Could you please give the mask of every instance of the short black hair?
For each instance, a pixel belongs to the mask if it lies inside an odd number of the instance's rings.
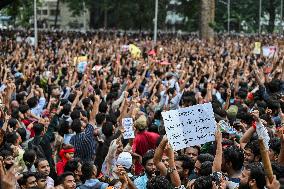
[[[148,180],[147,185],[147,189],[170,189],[172,188],[171,185],[170,181],[164,176],[158,176],[160,175],[156,176]]]
[[[19,137],[15,131],[12,132],[8,133],[7,132],[5,139],[6,137],[6,142],[10,143],[14,145],[15,145],[17,140]]]
[[[251,150],[251,151],[254,155],[255,156],[259,156],[261,159],[260,151],[259,147],[258,142],[257,140],[253,140],[249,142],[248,142],[245,147],[245,149],[247,149]]]
[[[100,125],[101,124],[103,123],[106,118],[105,114],[103,113],[98,113],[95,118],[96,119],[96,123]]]
[[[180,155],[176,157],[175,160],[176,161],[180,161],[184,162],[182,164],[182,168],[185,169],[189,170],[189,174],[194,168],[194,161],[192,159],[185,155]]]
[[[205,154],[201,154],[197,156],[197,159],[201,164],[206,161],[210,161],[213,162],[214,160],[214,156],[208,153],[203,153]]]
[[[65,172],[61,174],[58,178],[58,184],[63,184],[65,180],[66,177],[69,176],[73,176],[74,178],[74,174],[71,172]]]
[[[41,173],[37,172],[36,171],[35,177],[36,175],[36,179],[37,181],[41,179],[46,179],[47,177],[47,176]]]
[[[37,106],[38,102],[38,101],[37,97],[32,97],[28,99],[27,102],[28,105],[30,109],[31,109]]]
[[[247,165],[246,164],[245,169],[250,170],[250,174],[249,179],[254,179],[256,182],[258,188],[264,188],[266,184],[265,175],[264,169],[261,163],[252,163]]]
[[[80,119],[76,119],[72,121],[71,128],[73,131],[77,133],[77,134],[82,132],[82,128],[81,130],[82,124]]]
[[[279,138],[273,137],[275,138],[271,138],[269,142],[269,147],[275,154],[279,154],[280,152],[281,147],[281,143]]]
[[[11,128],[15,129],[17,124],[18,124],[18,123],[17,119],[13,118],[11,118],[10,120],[9,118],[8,124]]]
[[[28,178],[34,176],[36,179],[36,177],[35,173],[31,172],[24,172],[22,177],[18,180],[18,184],[21,186],[28,184],[27,183]]]
[[[154,155],[155,151],[153,150],[148,150],[144,155],[142,159],[142,166],[143,164],[144,168],[149,160],[154,158]]]
[[[80,112],[81,114],[80,110],[75,109],[71,112],[70,116],[72,120],[79,119],[80,119]]]
[[[29,108],[30,109],[28,105],[20,105],[19,107],[19,111],[24,114],[24,113],[28,112]]]
[[[2,156],[5,160],[6,157],[13,156],[13,152],[9,150],[3,149],[5,150],[1,150],[0,152],[0,156]]]
[[[36,159],[36,160],[34,164],[35,168],[38,168],[39,163],[43,161],[47,161],[47,159],[43,158],[40,158]]]
[[[211,176],[200,176],[202,177],[198,177],[194,182],[194,189],[207,189],[212,188],[212,180]]]
[[[26,129],[21,127],[22,128],[18,128],[17,131],[17,133],[20,135],[23,142],[26,141],[27,135]]]
[[[104,113],[106,113],[108,108],[108,106],[106,102],[104,101],[102,101],[99,105],[99,112]]]
[[[244,160],[244,154],[242,150],[235,146],[231,146],[224,149],[223,156],[226,162],[231,162],[232,164],[232,168],[236,171],[241,170],[243,166]]]
[[[93,170],[94,166],[95,166],[93,162],[87,162],[83,163],[83,164],[81,169],[83,177],[82,181],[83,179],[84,181],[92,178],[93,174]]]
[[[23,159],[26,165],[27,163],[30,164],[34,163],[34,162],[36,159],[36,152],[34,150],[30,149],[28,150],[26,150],[23,155]]]
[[[68,103],[66,103],[63,107],[62,111],[61,112],[65,115],[69,115],[71,111],[71,105]]]
[[[202,163],[200,169],[200,176],[210,176],[208,175],[212,174],[212,170],[213,162],[209,161],[206,161]]]
[[[67,162],[64,168],[64,172],[72,172],[74,173],[79,167],[80,159],[76,158],[75,158],[73,159],[72,159],[68,161]]]
[[[40,136],[41,134],[44,130],[44,125],[40,123],[35,123],[33,127],[34,133],[35,131],[35,136]]]
[[[109,137],[113,135],[113,129],[114,131],[113,124],[112,122],[105,122],[102,127],[102,133],[107,137]]]

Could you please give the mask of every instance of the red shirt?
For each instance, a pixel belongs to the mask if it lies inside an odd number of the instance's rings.
[[[132,147],[132,151],[142,156],[149,150],[151,149],[155,149],[157,146],[157,140],[158,140],[160,136],[154,132],[142,131],[143,132],[138,132],[134,139]],[[136,162],[135,165],[135,173],[138,174],[142,173],[143,169],[142,165],[138,162]]]

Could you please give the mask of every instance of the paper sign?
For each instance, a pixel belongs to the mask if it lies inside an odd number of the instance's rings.
[[[276,47],[274,46],[266,46],[262,48],[263,52],[263,56],[271,58],[275,55],[276,51]]]
[[[35,38],[33,37],[28,37],[27,36],[26,41],[29,45],[34,46],[35,42]]]
[[[269,144],[270,138],[267,130],[262,123],[257,123],[256,126],[256,130],[257,134],[260,139],[263,139],[264,144],[266,149],[269,150]]]
[[[96,65],[91,69],[94,71],[99,71],[102,67],[102,65]]]
[[[122,126],[124,127],[125,131],[123,134],[124,139],[136,138],[135,137],[133,127],[133,119],[131,118],[126,118],[122,119]]]
[[[74,57],[74,65],[75,65],[81,62],[87,62],[87,56],[77,56],[79,57]]]
[[[159,63],[162,65],[170,65],[172,64],[166,61],[163,61]]]
[[[255,54],[261,54],[261,43],[259,42],[255,42],[255,44],[253,52]]]
[[[198,145],[215,140],[216,122],[214,116],[212,105],[211,103],[206,103],[204,104],[200,104],[193,106],[165,112],[162,112],[162,115],[167,135],[170,143],[175,150],[179,150],[191,146]]]
[[[133,44],[130,44],[129,47],[129,51],[131,54],[133,58],[140,58],[141,56],[141,51],[138,47]]]

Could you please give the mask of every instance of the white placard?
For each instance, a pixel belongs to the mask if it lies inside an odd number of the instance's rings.
[[[215,140],[216,122],[214,116],[212,105],[211,103],[207,103],[203,104],[200,104],[193,106],[165,112],[162,112],[162,116],[163,118],[167,136],[171,145],[175,150],[179,150],[191,146],[198,145]]]
[[[124,127],[125,131],[123,134],[124,139],[128,139],[135,138],[133,127],[133,119],[131,118],[123,118],[122,121],[122,126]]]
[[[263,54],[263,56],[271,58],[275,55],[276,51],[277,50],[275,46],[266,46],[262,48]]]
[[[262,123],[258,122],[256,125],[256,130],[257,134],[260,139],[263,139],[264,144],[266,149],[269,150],[269,144],[270,138],[267,130]]]

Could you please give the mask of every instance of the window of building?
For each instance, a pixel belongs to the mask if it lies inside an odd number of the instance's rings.
[[[48,11],[46,10],[42,10],[42,15],[47,15],[48,13]]]
[[[50,12],[50,16],[56,16],[56,9],[51,9]],[[60,10],[58,10],[58,15],[60,15]]]

